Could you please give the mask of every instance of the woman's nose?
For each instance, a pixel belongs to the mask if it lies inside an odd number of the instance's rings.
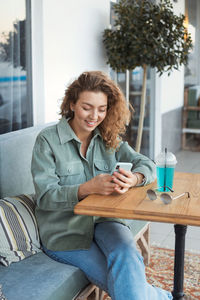
[[[96,119],[98,118],[98,111],[96,110],[92,110],[90,116],[91,118],[95,120]]]

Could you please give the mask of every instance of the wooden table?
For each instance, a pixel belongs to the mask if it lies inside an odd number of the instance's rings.
[[[184,299],[183,287],[184,277],[184,263],[185,241],[185,236],[188,225],[200,226],[200,174],[185,173],[177,172],[174,179],[174,190],[173,197],[174,197],[185,192],[190,192],[190,199],[186,195],[172,201],[171,204],[165,205],[159,198],[153,201],[149,200],[146,194],[147,189],[152,188],[156,188],[156,182],[144,187],[135,187],[131,189],[123,195],[113,195],[105,196],[94,194],[87,197],[76,205],[74,211],[77,214],[119,218],[130,219],[146,220],[158,222],[173,223],[175,228],[175,251],[174,274],[174,280],[173,299]]]

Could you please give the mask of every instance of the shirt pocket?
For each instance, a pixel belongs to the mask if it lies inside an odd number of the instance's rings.
[[[94,168],[95,176],[101,174],[111,174],[114,168],[115,164],[116,163],[110,160],[95,160],[94,163]]]
[[[60,180],[59,183],[61,186],[65,185],[69,185],[80,184],[86,181],[85,175],[84,168],[81,162],[70,162],[58,167],[57,166],[56,172]]]

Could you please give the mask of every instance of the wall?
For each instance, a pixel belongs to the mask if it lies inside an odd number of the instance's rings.
[[[60,100],[63,97],[66,86],[72,78],[87,70],[100,70],[107,71],[108,68],[105,62],[106,61],[102,43],[102,33],[104,28],[108,26],[110,18],[110,0],[87,0],[83,1],[75,0],[71,1],[61,0],[57,1],[53,0],[43,0],[43,32],[44,42],[43,46],[44,50],[44,84],[45,106],[45,122],[50,122],[58,119],[58,115]]]
[[[181,146],[182,123],[182,107],[180,107],[172,110],[163,114],[162,117],[162,127],[161,125],[162,131],[162,149],[165,149],[166,146],[169,151],[170,151],[174,153],[178,152],[180,150]]]
[[[156,74],[155,87],[155,143],[154,147],[155,151],[155,156],[162,150],[167,146],[170,151],[175,152],[180,149],[181,145],[181,138],[180,140],[181,132],[181,107],[183,106],[184,84],[184,67],[181,66],[178,71],[176,70],[173,71],[169,77],[166,72],[160,77]],[[184,14],[185,8],[185,0],[178,0],[174,5],[174,11],[178,16],[180,13]]]
[[[167,73],[163,74],[163,75],[160,81],[161,87],[161,91],[160,96],[162,100],[161,103],[161,114],[163,114],[167,112],[175,109],[182,106],[183,104],[184,83],[184,67],[181,66],[179,70],[174,70],[170,76],[167,75]]]
[[[110,18],[110,0],[89,0],[81,1],[75,0],[71,1],[61,0],[57,2],[54,0],[34,0],[32,3],[32,16],[33,22],[32,26],[33,60],[34,124],[56,121],[59,117],[58,115],[60,102],[64,94],[65,89],[70,80],[84,71],[97,69],[107,71],[106,59],[102,43],[102,32],[108,26]],[[160,77],[156,74],[155,85],[155,126],[154,124],[155,136],[154,142],[155,156],[162,149],[164,144],[171,145],[169,140],[173,130],[172,124],[175,123],[170,121],[171,117],[175,118],[174,112],[178,114],[176,119],[180,120],[181,108],[183,102],[184,70],[182,67],[179,71],[174,71],[168,78],[167,73]],[[174,4],[174,9],[177,14],[184,13],[184,0],[180,0]],[[181,123],[178,121],[176,133],[180,132]],[[163,141],[163,136],[169,137]],[[174,135],[172,140],[175,140]]]

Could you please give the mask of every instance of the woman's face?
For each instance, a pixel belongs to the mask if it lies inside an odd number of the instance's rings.
[[[74,117],[71,122],[71,125],[78,137],[79,136],[83,134],[89,134],[105,119],[107,111],[107,95],[102,92],[85,91],[81,93],[80,93],[79,97],[76,103],[75,104],[71,103],[70,107],[73,112],[74,110]]]

